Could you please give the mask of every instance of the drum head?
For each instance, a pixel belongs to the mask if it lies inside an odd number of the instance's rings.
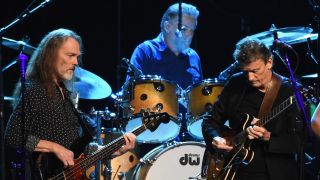
[[[148,129],[138,136],[137,135],[136,141],[139,143],[160,143],[165,142],[171,140],[176,137],[179,133],[180,129],[180,124],[173,120],[171,120],[167,123],[161,123],[158,128],[154,131],[152,132]],[[137,127],[138,127],[142,125],[142,121],[141,117],[137,116],[139,117],[134,117],[129,120],[125,128],[126,132],[130,132]]]
[[[200,179],[201,170],[204,152],[205,150],[205,144],[201,143],[193,142],[184,142],[182,143],[174,144],[165,148],[162,148],[165,146],[161,146],[153,150],[144,157],[142,158],[141,162],[137,167],[135,171],[134,180],[156,180],[171,179],[178,180],[196,179]]]

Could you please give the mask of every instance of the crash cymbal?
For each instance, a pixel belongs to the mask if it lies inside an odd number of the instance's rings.
[[[308,34],[302,37],[292,40],[286,43],[291,44],[295,44],[299,43],[306,42],[309,37],[311,41],[312,40],[316,40],[318,38],[318,34],[316,33],[311,33],[313,34]]]
[[[260,40],[268,46],[270,46],[273,44],[274,38],[273,32],[277,31],[278,39],[282,41],[290,44],[290,42],[294,41],[295,43],[302,42],[304,42],[300,40],[299,42],[297,39],[304,39],[302,38],[310,34],[313,30],[312,28],[306,27],[286,27],[284,28],[272,28],[268,31],[262,32],[254,35],[248,36],[245,38],[254,39],[258,39]]]
[[[24,47],[23,50],[23,52],[29,55],[30,55],[34,52],[36,48],[30,45],[23,41],[18,41],[11,39],[3,37],[2,40],[2,45],[3,45],[12,49],[17,50],[21,49],[22,45]]]
[[[302,76],[302,78],[317,78],[317,76],[318,78],[317,73],[313,74],[311,74]]]
[[[75,90],[79,93],[79,97],[83,99],[100,99],[108,97],[112,92],[111,88],[108,83],[98,76],[82,68],[78,67],[77,67],[74,72],[75,78],[74,86]]]

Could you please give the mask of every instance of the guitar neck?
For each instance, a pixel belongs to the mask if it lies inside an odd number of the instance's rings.
[[[80,163],[80,168],[84,170],[85,170],[93,165],[102,159],[110,156],[124,145],[125,145],[125,141],[123,136],[114,140],[101,149],[97,151],[97,152],[85,159]],[[132,133],[137,136],[145,131],[148,128],[144,125],[141,126],[133,130]]]
[[[284,101],[265,116],[259,119],[261,120],[256,122],[256,125],[261,127],[268,123],[268,122],[274,118],[282,112],[289,107],[295,102],[295,98],[292,96],[289,97],[289,98]],[[243,141],[247,138],[247,132],[245,128],[242,131],[234,136],[231,141],[234,146],[241,145]],[[249,122],[249,119],[253,119],[254,118],[247,114],[246,115],[246,122]]]
[[[270,112],[265,116],[264,115],[261,119],[260,117],[260,121],[258,121],[256,125],[261,126],[263,126],[282,112],[288,108],[295,102],[295,98],[292,96],[289,97],[289,98],[284,101]]]

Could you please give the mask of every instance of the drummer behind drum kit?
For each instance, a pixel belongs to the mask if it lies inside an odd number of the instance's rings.
[[[144,112],[165,112],[169,114],[171,118],[169,123],[160,125],[156,130],[152,132],[148,130],[144,132],[137,137],[137,142],[141,144],[162,144],[148,153],[138,162],[137,157],[134,153],[130,152],[111,160],[113,174],[116,169],[117,174],[128,172],[132,167],[136,166],[132,179],[200,179],[202,161],[205,149],[201,128],[203,117],[207,112],[211,111],[215,102],[223,89],[224,83],[239,67],[238,64],[234,63],[221,73],[218,79],[206,79],[190,86],[184,90],[176,83],[156,75],[140,75],[133,78],[124,85],[123,91],[119,92],[115,98],[115,106],[121,107],[122,114],[112,114],[108,111],[94,111],[90,113],[95,121],[100,121],[98,128],[99,135],[104,140],[101,144],[106,144],[112,140],[105,140],[110,136],[120,136],[124,133],[116,134],[122,131],[129,132],[142,124],[141,114]],[[102,79],[98,76],[82,68],[76,68],[75,73],[75,82],[72,90],[79,93],[76,97],[84,99],[100,99],[108,97],[112,94],[111,87]],[[273,32],[276,31],[279,39],[290,44],[294,44],[304,42],[309,38],[313,40],[317,38],[318,34],[312,34],[312,29],[305,27],[291,27],[278,29],[274,28],[269,31],[246,37],[246,38],[259,39],[271,47],[273,40]],[[187,131],[196,141],[184,142],[171,141],[179,135],[182,122],[179,113],[179,102],[186,104],[187,110]],[[3,38],[3,45],[13,49],[19,49],[20,45],[26,46],[25,53],[31,54],[35,48],[23,42],[12,40],[7,38]],[[104,122],[115,122],[115,127],[104,127]],[[88,177],[95,169],[90,168],[87,173]],[[11,100],[11,97],[5,97],[5,100]],[[98,178],[103,179],[104,175],[100,175]],[[107,168],[104,163],[102,169]],[[122,179],[119,175],[115,179]],[[124,122],[116,122],[120,120],[124,120]]]

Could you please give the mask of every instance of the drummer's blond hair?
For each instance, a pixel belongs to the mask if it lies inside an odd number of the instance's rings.
[[[161,31],[164,31],[164,25],[165,21],[168,21],[178,16],[179,12],[179,3],[174,3],[176,4],[171,5],[166,11],[163,15],[160,25]],[[185,3],[181,3],[182,15],[188,15],[192,17],[196,20],[196,25],[197,23],[197,19],[200,13],[199,12],[196,7],[190,4]]]

